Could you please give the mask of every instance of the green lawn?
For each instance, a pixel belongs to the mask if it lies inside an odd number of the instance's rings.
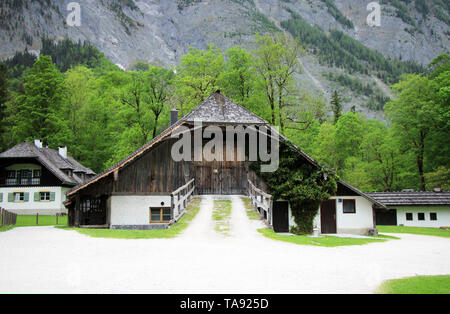
[[[450,278],[449,274],[444,276],[421,276],[411,277],[386,281],[378,288],[376,292],[380,294],[450,294]]]
[[[62,216],[58,217],[58,224],[56,224],[56,216],[44,215],[39,215],[37,222],[36,219],[36,215],[18,215],[17,218],[16,225],[12,226],[0,227],[0,232],[8,231],[16,227],[20,227],[43,226],[67,226],[68,222],[68,216]]]
[[[259,215],[254,207],[251,202],[250,198],[246,197],[243,197],[241,198],[244,203],[244,207],[245,205],[247,215],[250,220],[259,220],[261,219]]]
[[[87,235],[96,238],[130,239],[140,239],[173,238],[177,236],[188,227],[189,224],[197,214],[200,208],[201,199],[194,198],[188,206],[185,213],[179,221],[167,229],[155,230],[122,230],[100,229],[71,228],[67,227],[60,227],[61,229],[68,230],[75,230],[81,234]]]
[[[39,215],[38,220],[38,224],[36,224],[36,215],[19,215],[17,218],[16,227],[37,226],[52,226],[56,225],[56,216],[43,215]],[[68,224],[68,219],[67,214],[66,216],[62,216],[58,217],[58,225],[59,225],[63,226]]]
[[[280,235],[275,233],[272,229],[264,228],[262,229],[258,229],[258,233],[259,232],[266,237],[271,239],[302,245],[309,245],[327,247],[349,246],[354,245],[362,245],[371,243],[384,242],[388,239],[381,236],[372,239],[360,238],[346,238],[330,236],[326,236],[315,238],[309,237],[305,235]]]
[[[229,235],[230,227],[230,217],[231,213],[232,205],[231,201],[227,200],[216,200],[214,201],[213,212],[213,219],[215,222],[215,230],[220,233],[227,236]]]
[[[446,237],[450,237],[450,230],[446,230],[435,228],[412,227],[392,226],[377,226],[378,231],[384,233],[405,233],[409,234],[426,235],[433,236]]]
[[[14,226],[0,226],[0,232],[5,232],[10,230],[14,228]]]

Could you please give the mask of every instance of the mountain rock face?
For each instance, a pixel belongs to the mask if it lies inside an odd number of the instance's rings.
[[[339,30],[367,46],[380,52],[384,55],[405,61],[409,60],[425,65],[441,53],[449,53],[449,9],[443,0],[424,1],[414,0],[381,0],[381,25],[377,27],[367,26],[367,5],[372,1],[336,0],[180,0],[78,0],[81,10],[81,25],[72,27],[67,22],[69,0],[39,0],[31,1],[3,0],[0,4],[0,58],[6,58],[21,50],[40,50],[40,36],[46,36],[56,39],[68,37],[74,41],[90,41],[115,63],[127,69],[137,62],[142,61],[160,65],[175,65],[180,57],[188,52],[189,47],[204,48],[209,42],[225,49],[237,44],[252,49],[255,32],[263,33],[281,29],[281,22],[289,19],[293,11],[310,24],[317,26],[326,33],[333,29]],[[305,88],[321,91],[328,95],[338,87],[324,77],[323,73],[341,71],[320,64],[312,53],[301,58],[305,70],[297,76],[299,81]],[[362,107],[364,100],[351,92],[345,91],[347,107],[353,104],[370,116],[381,116]],[[389,97],[389,90],[379,79],[359,76],[359,79],[376,84]]]

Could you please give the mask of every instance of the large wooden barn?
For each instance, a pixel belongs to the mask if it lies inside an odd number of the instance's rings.
[[[202,130],[211,125],[218,126],[226,132],[228,126],[251,126],[255,128],[269,127],[267,122],[221,94],[217,91],[179,121],[176,111],[172,111],[172,122],[169,128],[128,157],[88,182],[79,186],[68,192],[66,205],[69,209],[69,224],[73,226],[103,226],[115,229],[143,229],[166,228],[177,221],[183,215],[183,211],[192,194],[199,195],[253,195],[255,204],[260,208],[262,218],[277,231],[287,232],[295,223],[290,211],[288,200],[280,201],[272,199],[266,192],[266,185],[249,169],[250,161],[238,157],[240,147],[235,147],[233,155],[220,160],[209,161],[195,159],[196,148],[192,139],[191,160],[175,161],[172,157],[172,149],[178,139],[172,135],[190,130],[191,137],[200,120]],[[373,205],[384,208],[382,204],[343,181],[339,181],[337,195],[322,205],[315,222],[316,227],[323,233],[352,233],[365,234],[375,228]],[[319,167],[318,163],[300,149],[296,147],[299,154],[304,157],[305,161]],[[204,144],[210,140],[202,138]],[[280,135],[282,141],[288,140]]]

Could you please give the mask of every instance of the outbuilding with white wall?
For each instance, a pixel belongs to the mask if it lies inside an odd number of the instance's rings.
[[[432,227],[437,228],[446,227],[450,227],[450,191],[441,191],[438,189],[434,191],[418,192],[413,191],[393,192],[383,192],[367,193],[372,197],[387,207],[387,209],[376,208],[376,221],[377,225],[392,225],[416,227]]]

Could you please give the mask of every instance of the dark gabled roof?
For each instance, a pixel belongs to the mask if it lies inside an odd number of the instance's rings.
[[[72,185],[77,185],[83,182],[78,176],[69,177],[61,170],[71,170],[75,172],[83,172],[89,175],[95,174],[92,170],[83,166],[77,162],[70,156],[66,159],[60,156],[57,151],[46,147],[40,148],[36,147],[33,143],[23,142],[0,154],[0,159],[21,158],[32,158],[37,160],[58,178],[63,184]]]
[[[319,167],[319,163],[290,141],[283,135],[274,128],[269,125],[266,121],[218,92],[215,92],[192,111],[139,149],[134,153],[107,170],[93,178],[89,181],[73,189],[67,193],[68,197],[72,195],[88,186],[109,175],[131,162],[137,157],[141,155],[165,138],[185,123],[193,123],[197,121],[208,124],[236,124],[259,125],[266,125],[272,129],[272,132],[277,132],[280,138],[284,141],[289,143],[304,157],[310,162]],[[339,183],[344,185],[348,188],[372,202],[378,206],[384,208],[385,206],[373,198],[347,183],[339,179]]]
[[[443,206],[446,205],[450,205],[450,191],[434,192],[429,191],[427,192],[375,192],[365,193],[386,206],[427,206],[425,205],[434,206],[439,205]]]

